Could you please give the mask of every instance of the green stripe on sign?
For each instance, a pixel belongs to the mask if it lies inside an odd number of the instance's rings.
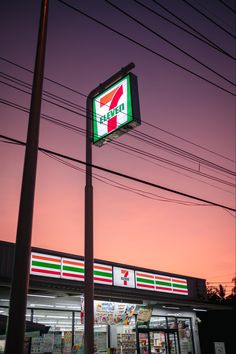
[[[156,285],[160,285],[164,286],[171,287],[171,282],[165,282],[157,280],[156,281]]]
[[[63,271],[67,270],[68,271],[72,271],[78,273],[84,273],[84,269],[83,268],[79,268],[70,266],[63,265]]]
[[[187,285],[177,284],[173,284],[175,283],[172,284],[174,288],[178,288],[187,289]]]
[[[146,283],[150,284],[154,284],[154,280],[143,278],[137,277],[137,282]]]
[[[100,271],[94,270],[94,275],[101,276],[109,278],[112,278],[112,273],[108,273]]]
[[[36,261],[33,260],[32,263],[33,266],[37,266],[46,268],[50,268],[59,269],[59,270],[61,269],[61,265],[59,264],[60,265],[55,264],[47,263]]]

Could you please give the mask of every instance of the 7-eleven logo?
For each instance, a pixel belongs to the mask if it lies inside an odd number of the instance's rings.
[[[100,107],[107,106],[108,106],[109,111],[104,116],[100,117],[100,123],[106,122],[107,120],[107,131],[108,133],[112,131],[117,128],[117,114],[123,110],[124,110],[124,103],[122,103],[119,107],[118,104],[120,99],[123,94],[123,85],[120,85],[119,87],[113,90],[104,96],[100,99]]]
[[[127,102],[130,101],[130,87],[128,90],[129,84],[129,79],[126,77],[115,84],[98,96],[95,97],[93,103],[93,122],[94,142],[104,137],[120,127],[127,123],[131,120],[130,116],[130,112],[128,112],[128,108],[132,104]]]
[[[121,269],[121,275],[122,273],[121,278],[124,282],[124,285],[128,285],[129,277],[128,278],[129,272],[130,271],[123,269]]]
[[[115,286],[119,286],[133,288],[135,287],[134,272],[134,270],[117,267],[113,267],[114,283]]]

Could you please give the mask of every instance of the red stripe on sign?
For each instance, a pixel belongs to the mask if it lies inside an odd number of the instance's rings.
[[[167,290],[171,292],[172,292],[172,288],[168,287],[156,286],[156,289],[159,290]]]
[[[137,287],[140,287],[138,286],[146,288],[153,289],[155,288],[155,286],[146,284],[138,283],[137,282]]]
[[[53,271],[42,269],[40,269],[32,268],[31,271],[39,273],[52,274],[56,275],[60,275],[60,272]]]
[[[121,85],[117,90],[112,99],[109,109],[110,110],[114,108],[118,105],[118,102],[120,98],[123,94],[123,85]],[[114,116],[114,117],[108,120],[108,133],[117,128],[117,116]]]
[[[84,276],[83,275],[71,273],[64,272],[63,271],[62,276],[66,276],[82,279],[84,279]]]
[[[177,289],[173,289],[173,292],[185,293],[189,293],[188,292],[187,290]]]
[[[112,279],[107,279],[96,277],[94,277],[94,281],[97,281],[95,280],[109,283],[112,283]]]

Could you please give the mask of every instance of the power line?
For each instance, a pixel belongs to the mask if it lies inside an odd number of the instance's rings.
[[[120,142],[113,141],[112,144],[116,146],[122,147],[122,148],[136,153],[140,155],[148,157],[152,159],[160,161],[164,163],[169,164],[175,167],[186,170],[186,171],[194,173],[206,178],[209,178],[217,182],[225,184],[231,187],[235,187],[236,186],[232,183],[202,172],[183,165],[152,154],[139,149]],[[40,115],[45,119],[51,121],[54,123],[58,124],[63,127],[68,129],[72,129],[76,131],[80,131],[82,134],[86,134],[86,133],[82,131],[84,130],[76,126],[63,122],[49,116],[45,115]],[[14,108],[19,109],[25,112],[29,112],[26,108],[9,101],[0,98],[0,102],[4,104],[8,105]],[[81,116],[86,117],[86,116],[80,113],[73,111],[72,112],[74,113]],[[60,105],[60,107],[62,107],[67,110],[68,109],[67,108]],[[69,108],[68,110],[71,111]]]
[[[151,136],[142,132],[133,132],[132,134],[130,131],[129,135],[134,138],[150,144],[156,147],[161,148],[187,159],[188,160],[192,160],[207,166],[221,171],[229,174],[236,177],[236,173],[230,170],[211,162],[204,159],[200,157],[185,151],[170,144],[163,142],[158,139],[154,138]],[[56,106],[67,110],[75,114],[78,114],[78,112],[67,108],[56,103],[46,99],[43,96],[43,100]],[[27,94],[31,93],[19,88],[14,86],[10,84],[4,82],[0,80],[0,83],[2,83],[20,91]],[[51,96],[58,101],[61,102],[62,98],[50,93],[46,96]],[[66,103],[73,107],[77,108],[78,105],[74,104],[72,105],[70,101],[63,99]],[[229,184],[230,186],[234,186],[233,184]],[[180,164],[175,164],[176,166]]]
[[[193,56],[169,40],[165,37],[161,35],[139,20],[118,6],[114,4],[109,0],[104,0],[104,1],[117,10],[143,27],[156,36],[162,39],[162,40],[170,45],[182,53],[196,62],[216,75],[227,82],[234,86],[236,86],[236,84],[210,67]]]
[[[235,39],[236,39],[236,36],[231,33],[223,27],[210,18],[210,17],[197,8],[188,1],[186,0],[181,0],[185,3],[192,8],[197,12],[207,19],[212,23],[215,25],[230,36]]]
[[[69,4],[62,0],[56,0],[59,2],[73,10],[79,13],[93,21],[110,30],[113,32],[135,44],[151,53],[165,60],[174,65],[200,79],[208,83],[233,96],[236,96],[236,94],[213,82],[200,75],[168,58],[152,49],[148,47],[133,39],[117,30],[116,30],[110,26],[109,26],[93,17],[89,15],[75,7]]]
[[[193,179],[217,189],[222,190],[225,192],[230,193],[229,191],[216,186],[206,182],[190,176],[175,170],[156,163],[149,160],[143,157],[132,154],[127,148],[122,146],[123,150],[119,148],[119,144],[114,146],[118,142],[111,142],[111,147],[112,147],[117,150],[119,150],[128,154],[136,157],[158,166],[169,170],[175,173],[177,173],[186,177],[189,178]],[[42,119],[48,121],[68,130],[72,130],[84,136],[86,135],[86,131],[83,129],[71,124],[67,123],[64,122],[58,119],[52,117],[45,114],[41,114]],[[0,99],[0,102],[16,109],[18,109],[24,112],[28,112],[30,111],[22,106],[21,106],[6,100]],[[195,171],[189,171],[194,173],[197,171],[193,170]]]
[[[209,149],[192,142],[184,138],[172,133],[165,130],[153,124],[149,123],[142,119],[142,123],[153,128],[154,128],[167,134],[174,137],[186,142],[202,149],[227,160],[235,163],[236,161],[229,158],[221,154],[215,152]],[[81,92],[63,84],[51,79],[47,77],[44,79],[55,84],[72,92],[87,98],[87,95]],[[33,74],[33,71],[7,59],[2,57],[0,57],[0,59],[10,64]],[[22,80],[19,81],[23,82]]]
[[[211,41],[208,39],[206,40],[193,33],[189,31],[185,28],[179,25],[161,14],[144,4],[137,0],[133,0],[133,1],[141,6],[167,22],[178,28],[184,32],[198,40],[208,46],[220,53],[225,55],[234,60],[236,60],[236,58],[215,44],[213,45]]]
[[[140,139],[145,142],[155,146],[166,150],[170,152],[178,155],[189,160],[192,160],[205,165],[214,169],[217,169],[223,172],[236,176],[235,172],[229,170],[210,161],[185,151],[170,144],[169,144],[142,132],[135,131],[128,134],[136,139]],[[43,91],[43,95],[52,98],[61,103],[61,102],[79,110],[84,112],[85,108],[79,105],[58,96],[47,91]],[[18,84],[22,84],[24,87],[31,88],[31,85],[24,82],[24,81],[16,79],[11,76],[0,72],[0,76],[6,77],[8,81],[9,80],[17,83]],[[20,91],[27,94],[31,93],[7,83],[0,81],[2,83]],[[53,104],[61,108],[68,109],[65,107],[57,104],[53,102],[48,100],[43,97],[46,102]],[[73,113],[77,114],[79,113],[73,110],[69,109],[68,110]]]
[[[195,32],[201,36],[212,44],[221,51],[223,50],[216,44],[209,39],[204,35],[197,30],[175,14],[163,5],[161,4],[156,0],[152,0],[154,3],[163,9],[174,17],[176,18],[182,23]],[[224,49],[223,51],[225,53],[226,53]]]
[[[223,0],[218,0],[218,1],[231,11],[235,14],[236,14],[236,11]]]
[[[234,28],[227,22],[221,17],[220,17],[214,13],[214,12],[210,10],[199,1],[198,0],[194,0],[198,5],[199,6],[205,10],[219,20],[223,23],[227,25],[229,27],[234,31],[235,31],[235,28]]]
[[[107,173],[111,174],[124,178],[140,183],[156,188],[172,193],[188,198],[192,199],[215,206],[231,211],[236,212],[236,209],[217,203],[208,200],[195,196],[182,192],[151,182],[132,176],[113,170],[93,164],[88,164],[84,161],[67,156],[68,155],[61,154],[51,150],[39,147],[39,151],[41,151],[52,154],[61,158],[67,159],[71,161],[76,162],[80,164],[87,165],[91,166],[91,167]],[[9,137],[4,135],[0,135],[0,138],[13,142],[17,143],[21,145],[26,145],[26,143],[22,141],[15,139]]]
[[[131,187],[113,180],[100,175],[95,173],[92,174],[92,175],[94,179],[98,180],[98,181],[116,188],[130,192],[131,192],[142,197],[163,202],[169,202],[187,206],[210,206],[207,204],[199,204],[191,202],[187,202],[180,200],[172,199],[160,196],[150,192],[146,192],[146,191]],[[53,155],[47,153],[43,153],[48,157],[53,159],[62,164],[72,168],[83,173],[85,173],[85,169],[80,168]]]
[[[151,127],[161,131],[165,133],[181,140],[191,144],[195,146],[211,153],[218,156],[223,158],[234,163],[236,162],[236,161],[225,156],[209,149],[198,144],[192,142],[187,139],[186,139],[175,134],[167,131],[153,124],[146,122],[142,120],[142,123],[147,125]]]

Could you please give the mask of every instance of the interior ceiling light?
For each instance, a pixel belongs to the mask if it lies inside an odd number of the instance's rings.
[[[208,312],[207,311],[206,309],[194,308],[192,309],[195,311],[204,312]]]
[[[55,299],[56,297],[57,296],[47,295],[33,294],[29,294],[26,296],[33,297],[48,298]]]
[[[179,307],[169,306],[161,306],[164,308],[168,309],[172,309],[179,310],[180,308]]]

